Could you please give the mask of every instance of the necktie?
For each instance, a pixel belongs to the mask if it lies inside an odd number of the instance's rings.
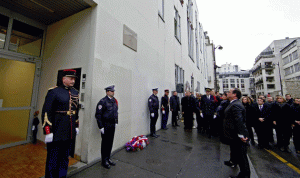
[[[260,112],[262,109],[262,105],[260,105]]]

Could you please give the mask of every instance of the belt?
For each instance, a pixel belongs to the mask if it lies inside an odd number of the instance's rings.
[[[69,111],[56,111],[57,113],[71,116],[76,114],[76,111],[71,110]]]

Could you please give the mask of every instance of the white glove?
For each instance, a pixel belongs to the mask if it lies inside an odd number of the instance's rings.
[[[49,143],[53,141],[53,133],[49,133],[51,134],[47,134],[45,137],[45,143]]]
[[[35,130],[35,126],[32,126],[32,130]]]
[[[165,114],[165,111],[163,109],[162,114]]]
[[[214,115],[213,117],[215,120],[216,116],[216,115]]]
[[[79,128],[75,128],[76,132],[76,135],[80,134],[79,133]]]
[[[154,113],[151,113],[151,117],[154,117]]]
[[[200,116],[203,117],[203,113],[200,113]]]
[[[104,134],[104,128],[103,128],[99,130],[102,132],[100,133]]]

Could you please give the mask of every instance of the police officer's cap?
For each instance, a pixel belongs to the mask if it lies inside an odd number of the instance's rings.
[[[63,70],[63,78],[64,76],[69,77],[73,77],[77,78],[76,74],[76,70],[72,69],[67,69]]]
[[[163,91],[168,92],[169,92],[169,89],[166,89]]]
[[[114,92],[115,91],[114,87],[116,86],[112,85],[105,88],[106,91],[113,91]]]
[[[158,88],[154,88],[151,90],[156,91],[158,90]]]
[[[210,88],[205,88],[205,91],[208,92],[212,91],[212,89]]]

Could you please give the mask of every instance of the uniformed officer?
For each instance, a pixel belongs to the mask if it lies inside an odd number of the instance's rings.
[[[159,104],[159,100],[157,96],[158,90],[158,88],[154,88],[153,90],[152,88],[153,94],[149,97],[148,101],[148,105],[150,113],[150,136],[156,138],[160,136],[158,135],[156,135],[156,124],[158,116]]]
[[[49,89],[44,102],[42,113],[42,118],[43,128],[45,136],[45,141],[47,145],[47,155],[45,177],[47,178],[52,177],[50,178],[66,177],[67,173],[68,165],[69,161],[68,157],[73,152],[72,150],[74,147],[76,135],[78,134],[79,130],[78,110],[79,100],[78,91],[73,88],[75,82],[76,74],[76,70],[68,69],[63,71],[62,85],[60,86]]]
[[[169,106],[170,100],[168,96],[169,94],[169,90],[167,89],[165,90],[165,94],[161,99],[161,103],[162,117],[162,121],[161,128],[165,130],[167,130],[168,129],[166,125],[167,125],[169,113]]]
[[[110,157],[113,144],[114,137],[116,125],[118,124],[118,102],[114,97],[114,85],[113,85],[106,88],[105,87],[106,92],[106,96],[99,101],[96,108],[96,112],[95,116],[97,121],[98,126],[101,132],[102,141],[101,146],[101,152],[102,164],[104,168],[110,169],[110,165],[114,166],[117,164],[111,160]]]

